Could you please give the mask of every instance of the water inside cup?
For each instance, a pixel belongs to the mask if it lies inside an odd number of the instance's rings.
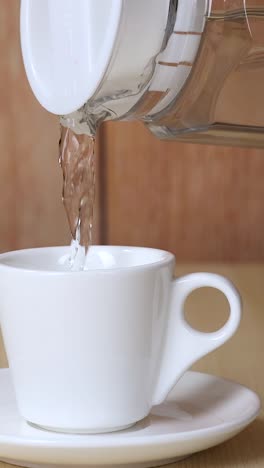
[[[99,246],[91,246],[87,255],[85,264],[84,271],[117,269],[124,268],[137,267],[154,264],[158,262],[172,259],[172,254],[165,251],[140,247]],[[72,271],[70,262],[71,254],[71,249],[68,245],[67,247],[54,247],[31,249],[16,251],[0,255],[0,266],[3,265],[20,269],[35,271],[68,272]]]

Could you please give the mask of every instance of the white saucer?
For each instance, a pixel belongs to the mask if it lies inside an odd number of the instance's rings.
[[[193,372],[187,372],[174,389],[165,403],[154,408],[150,416],[131,428],[118,433],[99,435],[74,435],[53,433],[32,427],[22,420],[17,411],[9,370],[0,370],[0,458],[6,462],[27,467],[43,467],[67,466],[97,468],[104,466],[113,468],[117,465],[127,468],[146,468],[171,463],[177,460],[225,441],[238,433],[254,420],[260,409],[260,402],[258,396],[250,390],[235,383],[209,375]]]

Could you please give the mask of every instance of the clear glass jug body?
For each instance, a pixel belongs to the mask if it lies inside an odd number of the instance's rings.
[[[105,120],[141,120],[158,138],[203,143],[264,147],[264,94],[262,90],[264,79],[264,0],[192,0],[200,16],[196,15],[188,27],[182,27],[183,22],[179,23],[179,18],[187,16],[187,1],[171,0],[168,21],[162,48],[156,55],[150,58],[148,65],[142,74],[135,79],[132,87],[119,89],[109,92],[108,79],[111,72],[111,64],[100,89],[84,106],[72,115],[62,117],[62,124],[78,128],[78,132],[94,130],[99,123]],[[112,62],[117,56],[114,52]]]
[[[263,91],[264,75],[264,2],[259,0],[213,0],[207,15],[198,53],[188,80],[179,95],[159,114],[150,119],[146,116],[145,121],[152,132],[160,138],[206,143],[236,145],[264,146],[264,95]]]

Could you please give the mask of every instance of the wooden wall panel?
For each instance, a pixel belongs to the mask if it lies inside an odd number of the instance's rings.
[[[159,141],[140,123],[119,123],[113,122],[105,125],[103,131],[104,141],[103,145],[104,195],[104,229],[103,234],[105,243],[153,246],[170,250],[176,253],[179,260],[190,261],[249,261],[264,261],[264,157],[263,150],[218,147]]]

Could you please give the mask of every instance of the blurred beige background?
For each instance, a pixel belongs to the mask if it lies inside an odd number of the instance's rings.
[[[262,150],[202,146],[158,141],[139,123],[109,123],[100,130],[97,157],[98,164],[96,241],[107,243],[146,245],[169,249],[176,252],[178,259],[184,261],[260,261],[264,259],[264,241],[263,237],[264,217],[263,201],[264,197],[264,157]],[[61,200],[61,174],[57,160],[59,131],[58,119],[48,114],[36,101],[29,89],[22,64],[19,41],[19,0],[0,0],[0,100],[1,104],[0,119],[0,208],[1,212],[0,233],[0,251],[33,246],[56,245],[69,242],[69,232]]]

